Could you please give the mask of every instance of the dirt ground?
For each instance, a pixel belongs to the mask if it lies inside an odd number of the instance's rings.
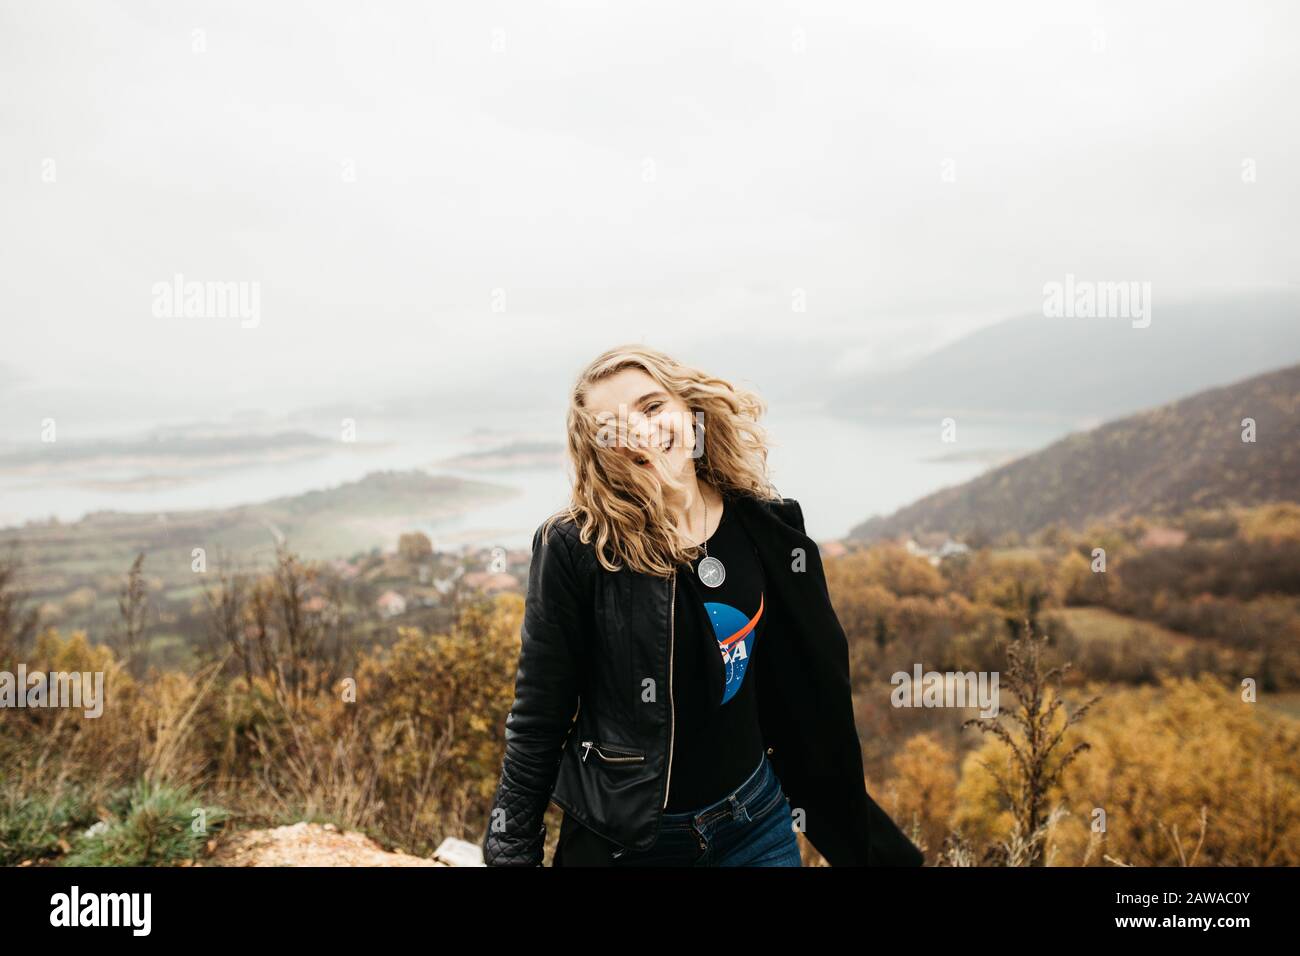
[[[395,867],[414,866],[465,866],[482,865],[478,848],[464,841],[446,840],[432,859],[383,850],[377,843],[360,833],[339,831],[333,824],[300,823],[271,829],[239,832],[222,837],[210,844],[210,855],[201,862],[205,866],[365,866]]]

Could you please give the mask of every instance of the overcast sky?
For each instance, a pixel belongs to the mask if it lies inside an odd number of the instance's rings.
[[[523,382],[566,384],[581,364],[607,345],[637,338],[777,392],[782,363],[819,374],[852,374],[897,363],[979,325],[1041,308],[1043,282],[1064,278],[1152,281],[1156,297],[1296,283],[1299,145],[1295,3],[669,3],[160,2],[109,3],[1,0],[0,14],[0,397],[12,412],[60,396],[91,413],[132,394],[164,415],[356,401],[416,389],[459,386],[475,396],[518,395]],[[260,322],[154,316],[152,287],[180,273],[188,280],[260,283]]]

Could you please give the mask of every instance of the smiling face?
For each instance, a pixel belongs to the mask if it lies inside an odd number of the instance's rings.
[[[646,450],[658,448],[665,454],[668,474],[678,476],[688,467],[695,444],[695,431],[691,414],[684,402],[664,389],[656,380],[640,368],[629,367],[622,369],[590,386],[584,405],[602,424],[602,434],[607,435],[617,451],[636,464],[648,469],[653,467]],[[627,443],[618,442],[620,411],[627,421]]]

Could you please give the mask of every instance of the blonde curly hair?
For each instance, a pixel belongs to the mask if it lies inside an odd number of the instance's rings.
[[[679,497],[686,486],[666,470],[663,455],[656,449],[647,450],[653,469],[632,464],[609,440],[610,421],[592,413],[585,405],[589,390],[596,383],[624,369],[638,367],[684,403],[696,422],[696,477],[723,494],[745,494],[769,500],[781,498],[768,477],[766,431],[758,422],[767,406],[757,394],[682,363],[660,351],[638,344],[613,347],[597,357],[579,374],[571,392],[567,417],[568,453],[573,475],[570,505],[547,518],[543,533],[556,521],[566,517],[576,522],[582,542],[595,542],[598,560],[609,572],[627,568],[656,576],[670,576],[676,567],[698,557],[702,549],[697,545],[683,546],[666,503],[669,488]],[[627,444],[626,421],[617,422],[619,443]]]

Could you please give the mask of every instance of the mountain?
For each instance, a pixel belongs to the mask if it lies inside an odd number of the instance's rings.
[[[1016,531],[1024,536],[1061,520],[1078,529],[1095,520],[1141,515],[1166,518],[1190,508],[1256,504],[1280,500],[1300,501],[1300,364],[1222,387],[1066,437],[1043,450],[1007,464],[966,483],[934,493],[886,517],[875,517],[851,530],[849,537],[872,540],[906,533],[945,532],[956,535]],[[1242,421],[1248,417],[1255,421],[1255,442],[1244,442]]]
[[[1246,296],[1222,296],[1165,305],[1155,290],[1150,326],[1135,329],[1131,320],[1120,318],[1047,318],[1040,314],[1015,318],[978,331],[927,356],[903,370],[836,386],[831,408],[846,417],[911,416],[942,418],[978,415],[1058,421],[1083,426],[1127,414],[1300,360],[1300,295],[1290,292],[1269,292]]]

